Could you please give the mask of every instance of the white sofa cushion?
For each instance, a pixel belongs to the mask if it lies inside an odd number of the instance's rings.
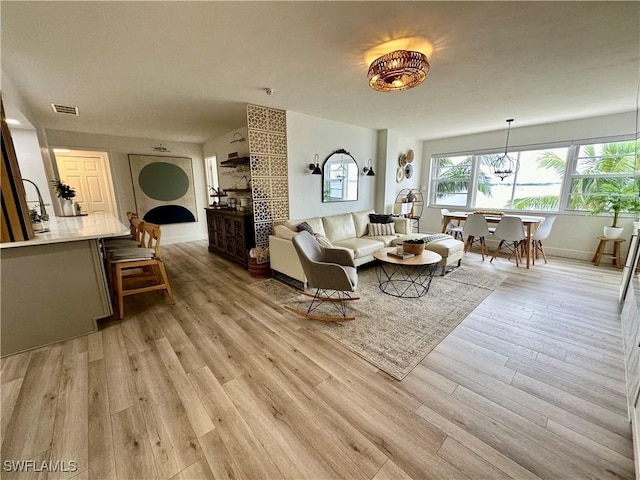
[[[323,217],[324,231],[325,231],[324,235],[328,237],[333,244],[342,240],[349,239],[357,237],[355,224],[351,213],[342,214]]]
[[[375,240],[383,243],[385,247],[391,246],[394,241],[398,238],[398,235],[390,235],[384,236],[386,235],[376,236],[371,236],[367,235],[369,236],[363,237],[371,240]]]
[[[403,217],[394,217],[393,219],[395,228],[395,232],[399,234],[406,234],[412,232],[412,223],[411,219]]]
[[[374,210],[367,210],[369,211],[356,212],[352,213],[353,219],[355,225],[356,231],[356,236],[361,237],[367,235],[367,228],[370,221],[369,218],[369,214],[374,213]]]
[[[381,241],[375,239],[365,238],[350,238],[335,242],[333,242],[333,246],[343,247],[352,250],[354,253],[354,258],[359,258],[371,255],[377,250],[384,247],[386,245]]]
[[[283,224],[279,225],[277,225],[273,227],[273,232],[275,236],[286,239],[290,240],[298,233],[295,231],[290,229],[290,228]]]

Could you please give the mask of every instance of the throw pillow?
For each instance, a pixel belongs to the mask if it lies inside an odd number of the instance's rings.
[[[329,239],[325,236],[321,234],[315,234],[315,237],[318,242],[321,246],[325,248],[329,248],[333,247],[333,245]]]
[[[379,214],[371,213],[373,214],[369,214],[369,219],[371,224],[377,223],[380,224],[385,224],[392,223],[393,221],[393,216],[390,214]]]
[[[384,236],[395,235],[395,228],[394,223],[370,223],[368,226],[369,236]]]
[[[303,223],[298,224],[296,228],[298,232],[305,230],[306,231],[312,235],[314,234],[312,227],[306,222],[301,222]]]

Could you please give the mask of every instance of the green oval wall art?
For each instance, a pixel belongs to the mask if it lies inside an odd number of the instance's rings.
[[[155,200],[162,201],[171,201],[179,199],[185,195],[189,188],[189,178],[183,169],[176,165],[164,162],[156,162],[147,165],[140,171],[138,179],[142,191],[149,197]]]

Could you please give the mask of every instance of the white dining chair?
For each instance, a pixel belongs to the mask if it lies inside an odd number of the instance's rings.
[[[462,241],[463,235],[463,227],[459,225],[455,225],[452,221],[448,221],[444,233],[451,235],[456,239],[460,238]],[[440,210],[441,214],[441,220],[444,225],[445,219],[445,215],[449,213],[449,209],[444,208]]]
[[[521,218],[514,216],[508,216],[504,215],[501,219],[498,224],[494,233],[494,236],[501,239],[499,244],[492,256],[490,262],[492,262],[500,252],[503,246],[507,246],[511,252],[511,256],[515,256],[517,266],[519,267],[521,256],[520,248],[526,237],[523,223]]]
[[[535,265],[535,259],[538,258],[539,253],[542,254],[545,264],[547,261],[542,242],[544,240],[548,237],[552,229],[552,227],[557,217],[558,216],[549,216],[544,220],[536,231],[531,237],[531,247],[533,251],[531,257]]]
[[[465,253],[471,248],[474,242],[479,242],[481,247],[482,260],[484,260],[486,254],[486,239],[491,234],[485,217],[481,214],[475,214],[475,213],[468,216],[463,226],[463,235],[467,236],[464,249]]]

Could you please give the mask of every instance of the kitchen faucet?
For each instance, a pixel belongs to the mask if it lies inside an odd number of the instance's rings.
[[[40,191],[37,185],[32,181],[28,179],[22,178],[22,182],[27,182],[31,184],[35,187],[37,193],[40,211],[40,215],[43,219],[47,219],[48,218],[48,214],[47,214],[44,201]]]

